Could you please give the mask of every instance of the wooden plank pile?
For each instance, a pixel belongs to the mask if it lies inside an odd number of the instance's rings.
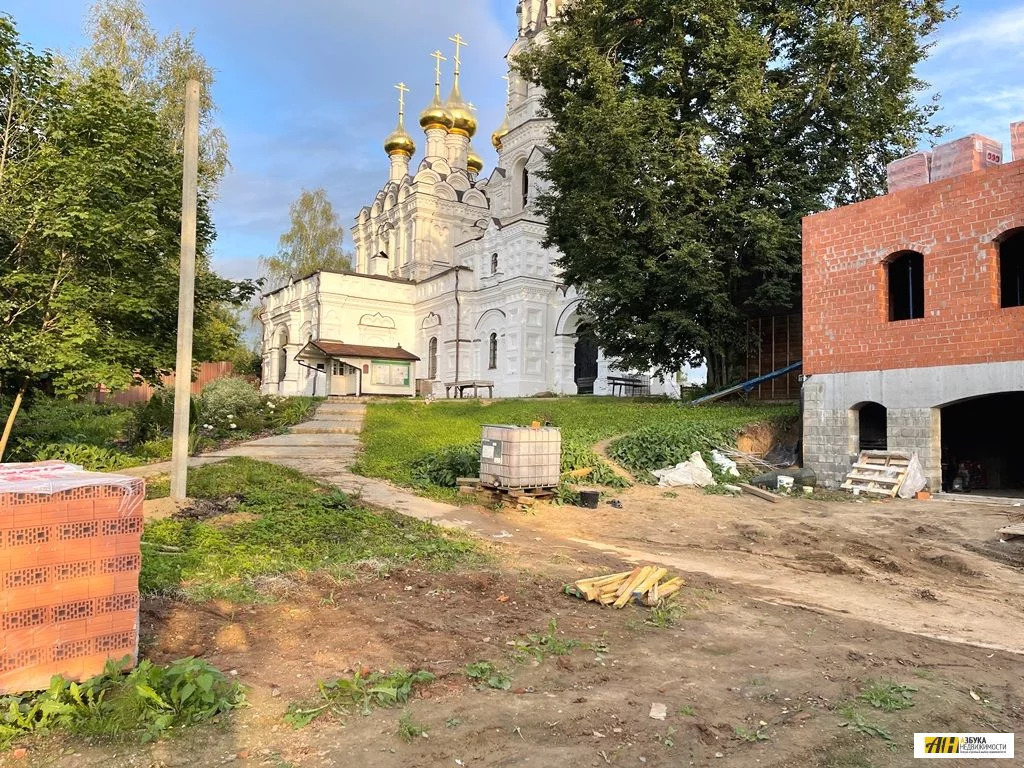
[[[678,591],[685,584],[681,576],[662,581],[668,574],[667,569],[651,566],[643,566],[630,571],[599,577],[586,578],[565,586],[563,590],[565,594],[621,609],[631,601],[635,601],[640,605],[653,606]]]
[[[911,457],[903,453],[884,451],[862,451],[845,480],[841,488],[859,493],[864,493],[892,497],[897,495],[907,475]]]

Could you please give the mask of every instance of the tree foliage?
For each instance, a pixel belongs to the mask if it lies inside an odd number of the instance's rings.
[[[631,367],[676,369],[683,364],[710,363],[712,379],[723,377],[721,361],[743,350],[745,317],[798,308],[802,216],[883,192],[885,165],[914,147],[922,136],[940,132],[928,125],[935,108],[918,100],[925,86],[914,71],[927,52],[926,37],[950,14],[943,0],[850,0],[809,3],[799,0],[727,0],[711,3],[694,0],[576,0],[548,34],[546,44],[532,47],[517,61],[525,76],[545,87],[544,106],[555,122],[546,174],[550,187],[537,204],[548,220],[548,240],[561,250],[564,279],[584,294],[583,306],[604,349]]]
[[[91,43],[81,54],[80,69],[86,76],[105,69],[114,70],[126,94],[137,96],[154,104],[161,124],[175,153],[180,155],[183,149],[184,105],[183,95],[187,80],[196,78],[201,84],[200,119],[200,185],[207,197],[213,197],[228,166],[228,145],[225,135],[215,121],[216,107],[212,95],[215,73],[195,47],[194,32],[184,34],[177,30],[162,39],[151,26],[141,0],[99,0],[91,8],[86,29]]]
[[[46,56],[37,55],[19,42],[12,21],[0,17],[0,122],[5,136],[0,175],[0,384],[19,390],[43,383],[57,394],[78,394],[102,382],[115,388],[130,384],[137,373],[153,379],[158,372],[173,368],[177,318],[179,242],[181,211],[181,160],[172,152],[158,114],[147,104],[126,92],[112,71],[99,70],[84,79],[72,81],[58,76]],[[205,200],[201,200],[198,219],[196,298],[198,339],[204,339],[211,304],[242,304],[256,288],[248,281],[237,283],[219,278],[209,269],[208,249],[214,235]]]
[[[285,284],[291,279],[305,276],[320,270],[331,271],[344,271],[351,268],[351,260],[343,249],[344,230],[324,188],[303,191],[290,208],[291,228],[280,237],[278,252],[275,256],[261,257],[261,266],[267,276],[270,287],[275,288]]]

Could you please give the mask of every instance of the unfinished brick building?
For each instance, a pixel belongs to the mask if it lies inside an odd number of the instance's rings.
[[[958,147],[937,148],[933,157],[918,156],[910,170],[918,175],[916,184],[897,172],[891,194],[807,217],[803,222],[804,462],[828,485],[838,485],[860,449],[906,450],[919,454],[932,490],[949,485],[960,475],[972,489],[1024,494],[1024,142],[1006,164],[992,149],[992,142],[961,140]],[[937,169],[941,148],[947,160]]]

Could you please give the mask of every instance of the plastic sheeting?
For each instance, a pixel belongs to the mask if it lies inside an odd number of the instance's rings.
[[[737,463],[731,459],[727,457],[717,450],[712,450],[712,462],[724,472],[734,477],[740,477],[738,469]]]
[[[664,487],[691,486],[702,487],[716,485],[712,472],[705,463],[700,452],[694,452],[687,461],[672,467],[660,470],[655,470],[652,474],[659,479],[659,486]]]
[[[912,498],[926,487],[927,481],[917,454],[915,453],[911,458],[908,466],[906,476],[898,492],[898,496],[904,499],[908,499]]]
[[[114,486],[123,489],[121,512],[130,510],[144,493],[144,482],[139,478],[129,476],[86,471],[81,466],[58,461],[0,464],[0,494],[36,494],[49,495],[79,488],[98,486]]]

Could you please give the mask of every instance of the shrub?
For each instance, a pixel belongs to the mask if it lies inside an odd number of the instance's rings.
[[[585,483],[594,484],[617,488],[624,488],[629,487],[630,483],[614,471],[608,465],[586,442],[578,440],[567,440],[563,438],[561,453],[561,470],[562,474],[584,469],[592,469],[591,473],[585,477]]]
[[[168,436],[167,438],[155,439],[147,441],[137,446],[134,453],[143,458],[149,460],[165,460],[170,458],[172,454],[172,439]]]
[[[32,732],[63,730],[71,733],[107,737],[137,736],[143,741],[153,741],[170,729],[202,722],[240,706],[244,700],[243,689],[205,661],[187,658],[162,667],[145,660],[125,676],[123,669],[127,661],[109,662],[104,673],[79,684],[55,676],[48,690],[40,693],[0,697],[0,709],[5,715],[0,721],[0,749],[8,747],[12,740]]]
[[[263,409],[266,425],[269,429],[282,429],[306,420],[312,416],[315,408],[321,399],[309,397],[296,397],[284,398],[268,396],[264,400]]]
[[[17,453],[20,458],[26,458],[35,461],[58,460],[82,466],[85,470],[107,472],[138,465],[140,461],[132,456],[109,448],[84,443],[54,443],[38,446],[28,440],[19,442]]]
[[[253,385],[244,379],[233,377],[214,380],[204,388],[199,399],[199,416],[201,421],[205,423],[220,424],[250,413],[255,411],[261,406],[261,397]]]
[[[419,486],[433,485],[452,488],[457,487],[457,477],[478,477],[480,472],[480,463],[481,443],[477,443],[466,445],[449,446],[437,451],[425,455],[413,462],[411,470],[414,481]]]
[[[715,447],[726,445],[732,442],[738,430],[720,427],[713,424],[690,421],[673,424],[650,426],[637,431],[617,440],[610,446],[609,454],[615,461],[641,476],[654,470],[672,466],[687,460],[694,451],[709,451]]]
[[[170,435],[173,427],[174,409],[174,398],[173,393],[157,391],[146,404],[137,409],[136,423],[131,433],[127,435],[130,443],[135,444],[156,440]],[[193,399],[190,407],[193,423],[196,415],[196,407]]]

